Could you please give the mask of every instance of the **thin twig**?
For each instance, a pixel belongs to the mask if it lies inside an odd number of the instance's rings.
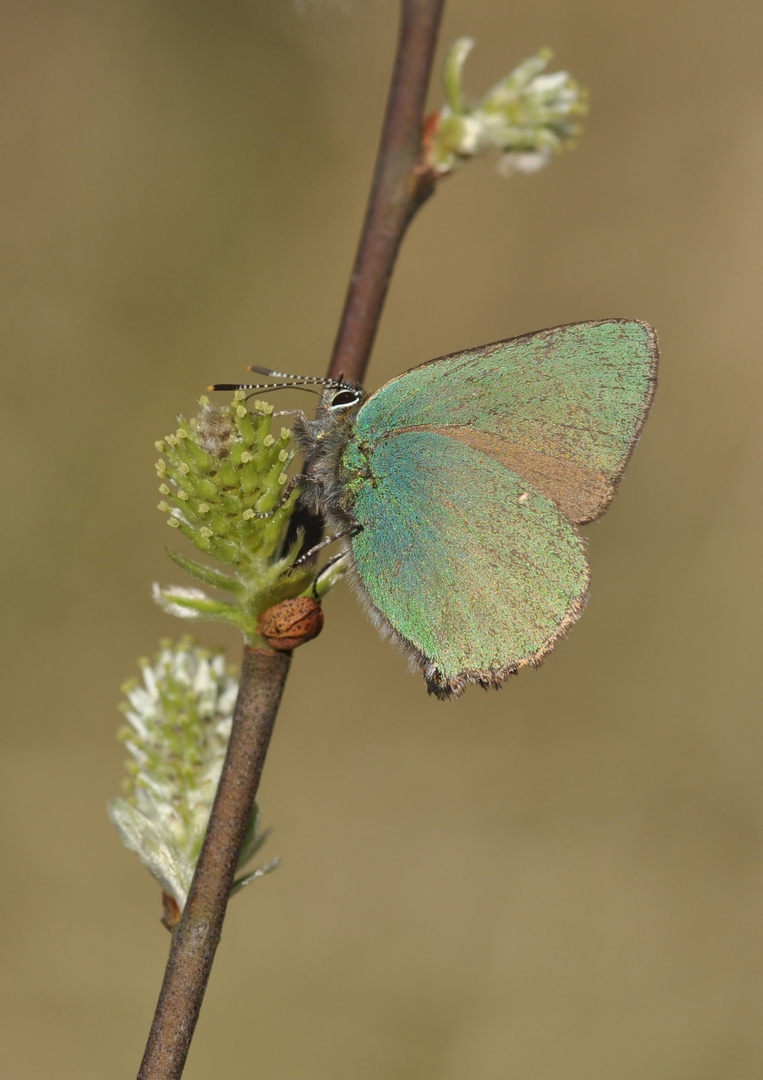
[[[183,915],[174,932],[165,975],[147,1046],[138,1076],[139,1080],[177,1080],[182,1074],[220,935],[239,855],[254,800],[292,654],[245,648],[238,696],[226,758],[203,845]]]
[[[175,930],[164,979],[138,1080],[180,1080],[220,936],[241,845],[253,804],[290,661],[290,655],[246,648],[229,746],[206,835],[185,909]],[[397,252],[411,218],[433,190],[433,177],[418,167],[425,99],[444,0],[402,0],[400,34],[371,195],[328,375],[344,372],[346,378],[361,383],[367,366]]]
[[[403,0],[397,52],[368,207],[328,373],[330,378],[343,374],[348,381],[362,383],[364,378],[396,257],[407,227],[414,215],[434,190],[434,176],[418,168],[421,154],[422,123],[430,74],[444,0]]]

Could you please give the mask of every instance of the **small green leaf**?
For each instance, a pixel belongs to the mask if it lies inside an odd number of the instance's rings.
[[[275,870],[280,865],[280,858],[276,857],[268,863],[250,873],[235,880],[230,893],[231,897],[253,882]]]
[[[461,86],[464,64],[475,43],[474,39],[464,37],[456,40],[448,51],[442,68],[442,81],[447,105],[453,113],[461,113],[466,109]]]
[[[213,587],[234,593],[241,593],[244,589],[243,584],[238,580],[212,568],[199,563],[181,554],[170,547],[166,547],[165,550],[169,558],[179,567],[206,584]]]
[[[207,618],[218,619],[242,626],[245,617],[239,604],[214,600],[198,589],[178,586],[164,588],[155,583],[153,587],[153,598],[168,613],[183,618]]]

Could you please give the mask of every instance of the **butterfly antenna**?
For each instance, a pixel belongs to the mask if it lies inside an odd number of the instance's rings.
[[[337,378],[327,377],[296,375],[274,371],[268,368],[256,365],[250,365],[247,370],[276,379],[288,380],[289,385],[293,385],[310,383],[339,388],[353,388],[351,384],[344,382],[344,376],[341,372]]]
[[[301,390],[315,394],[319,396],[319,392],[311,387],[293,383],[256,384],[226,383],[215,383],[207,387],[208,392],[223,391],[247,391],[293,389]]]
[[[265,390],[290,389],[299,389],[314,393],[319,392],[310,388],[316,385],[334,387],[338,389],[354,389],[353,385],[344,383],[343,378],[343,373],[337,378],[331,378],[314,376],[294,375],[275,371],[266,367],[251,364],[247,369],[255,373],[274,379],[287,380],[279,383],[249,384],[215,383],[208,387],[208,391]]]
[[[248,370],[261,375],[274,379],[287,381],[290,384],[300,384],[304,383],[323,384],[330,380],[317,376],[297,375],[275,371],[266,367],[254,365],[249,365]]]

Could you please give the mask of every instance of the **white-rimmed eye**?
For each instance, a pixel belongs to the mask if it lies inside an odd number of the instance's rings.
[[[355,405],[360,399],[361,395],[360,391],[351,389],[342,389],[335,394],[332,399],[329,406],[330,410],[339,410],[349,408]]]

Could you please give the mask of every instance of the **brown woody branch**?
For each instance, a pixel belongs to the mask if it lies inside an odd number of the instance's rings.
[[[239,690],[227,752],[205,839],[183,914],[174,931],[162,988],[138,1077],[143,1080],[175,1080],[181,1076],[197,1020],[220,935],[241,848],[259,782],[292,654],[246,648],[244,652]]]
[[[227,754],[204,842],[185,909],[175,928],[165,975],[138,1080],[179,1080],[182,1074],[218,944],[240,850],[258,786],[292,654],[245,648],[238,696]],[[328,374],[361,383],[366,370],[396,256],[409,222],[434,188],[434,177],[419,166],[424,106],[444,0],[401,0],[401,19],[397,50],[371,195]]]
[[[434,175],[420,167],[423,117],[430,74],[444,0],[403,0],[397,52],[368,207],[328,373],[329,377],[337,377],[341,372],[348,381],[363,382],[397,253],[411,219],[434,189]]]

